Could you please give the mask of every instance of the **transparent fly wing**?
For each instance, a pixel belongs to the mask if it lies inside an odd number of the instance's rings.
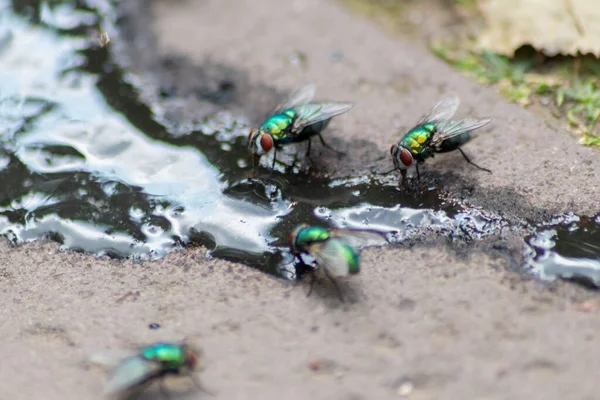
[[[459,107],[460,101],[459,97],[454,97],[444,99],[437,104],[430,110],[424,115],[421,118],[416,125],[421,125],[427,123],[436,123],[449,120],[453,117]]]
[[[429,145],[433,147],[439,146],[443,142],[447,140],[460,135],[464,133],[473,131],[486,125],[492,121],[492,119],[474,119],[469,118],[458,121],[447,121],[437,124],[437,131],[434,135]]]
[[[120,349],[112,349],[110,350],[105,350],[92,354],[88,357],[88,361],[92,364],[104,367],[115,367],[121,363],[125,359],[132,356],[132,350]]]
[[[346,112],[351,109],[354,105],[353,103],[313,103],[294,108],[298,115],[292,126],[293,131],[298,132],[302,131],[307,126],[329,119]]]
[[[113,372],[113,373],[107,382],[104,389],[104,394],[114,394],[132,389],[134,387],[157,375],[161,372],[162,368],[161,363],[154,361],[145,359],[145,358],[136,356],[124,360]]]
[[[341,277],[349,274],[350,266],[349,261],[344,256],[345,246],[349,245],[339,238],[333,238],[323,242],[318,242],[311,245],[307,248],[308,252],[317,262],[320,267],[325,269],[331,277]]]
[[[332,236],[341,238],[351,246],[357,248],[376,246],[380,246],[386,244],[387,240],[384,235],[376,231],[347,229],[332,229],[330,232]]]
[[[314,97],[316,90],[316,86],[312,83],[304,86],[300,88],[290,95],[286,102],[279,105],[275,110],[275,114],[282,112],[282,111],[296,107],[310,103]]]

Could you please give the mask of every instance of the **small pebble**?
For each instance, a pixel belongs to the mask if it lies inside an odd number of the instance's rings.
[[[288,58],[289,63],[293,65],[300,65],[304,64],[307,60],[307,58],[305,54],[299,51],[295,51],[297,52],[292,53]]]
[[[318,360],[313,360],[308,363],[309,368],[313,371],[318,371],[321,367],[321,362]]]
[[[99,46],[102,47],[106,46],[110,41],[111,40],[108,33],[106,32],[101,32],[99,35],[98,40],[97,38]]]
[[[330,61],[335,63],[340,62],[343,58],[344,57],[342,52],[338,50],[337,50],[330,52],[329,57]]]
[[[600,305],[598,300],[596,299],[591,299],[576,303],[573,306],[573,307],[575,311],[590,313],[598,311],[598,309]]]
[[[414,387],[411,381],[406,381],[399,386],[397,391],[398,395],[402,397],[406,397],[410,395],[412,392]]]

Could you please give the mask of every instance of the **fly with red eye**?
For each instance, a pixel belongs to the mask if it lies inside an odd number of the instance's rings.
[[[460,120],[451,120],[458,108],[460,101],[457,97],[442,100],[420,118],[416,125],[407,132],[399,142],[392,146],[390,151],[396,168],[400,170],[404,182],[408,166],[416,165],[417,178],[420,183],[419,165],[429,158],[433,157],[435,153],[440,153],[458,150],[467,162],[481,170],[491,173],[491,171],[479,166],[470,160],[460,147],[472,138],[470,133],[488,124],[492,119],[478,119],[468,118]]]
[[[413,161],[413,157],[411,153],[407,150],[406,149],[402,149],[400,152],[400,160],[406,167],[410,167],[411,166]]]
[[[286,102],[276,108],[271,116],[257,129],[253,129],[249,135],[249,148],[254,157],[253,163],[254,167],[259,158],[264,154],[274,150],[272,169],[275,168],[277,150],[286,144],[308,141],[307,156],[309,156],[311,147],[311,139],[317,135],[324,146],[332,150],[325,142],[321,134],[332,118],[348,111],[353,107],[353,103],[331,102],[312,102],[315,91],[315,86],[311,84],[305,86],[294,92]]]
[[[194,351],[187,350],[185,358],[186,358],[186,363],[189,369],[195,369],[198,363],[198,357]]]
[[[393,159],[395,166],[399,166],[398,161],[405,167],[410,167],[413,162],[413,157],[411,153],[406,149],[402,147],[397,144],[393,144],[390,148],[390,153]],[[400,149],[399,154],[397,153]]]
[[[266,134],[263,134],[260,140],[260,145],[265,153],[269,152],[272,148],[274,143],[273,144],[273,139],[270,135]]]
[[[200,390],[210,394],[213,394],[205,389],[194,372],[197,368],[199,363],[199,352],[186,343],[172,343],[158,342],[142,347],[137,353],[123,359],[116,367],[104,388],[104,394],[120,398],[133,395],[138,395],[140,391],[145,389],[153,380],[162,383],[162,379],[170,375],[188,376]]]

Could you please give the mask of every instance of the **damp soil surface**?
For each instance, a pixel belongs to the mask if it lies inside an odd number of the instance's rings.
[[[159,340],[199,339],[205,349],[205,381],[218,398],[396,398],[402,395],[417,398],[592,398],[600,280],[599,153],[579,145],[543,121],[464,78],[410,42],[386,35],[379,27],[326,0],[281,3],[274,0],[221,2],[217,1],[130,1],[118,4],[78,1],[4,1],[0,1],[0,231],[5,238],[0,251],[0,295],[3,303],[0,347],[11,363],[2,363],[1,398],[92,398],[100,391],[105,371],[89,362],[92,353]],[[341,155],[314,142],[310,160],[304,156],[305,144],[286,146],[272,172],[268,156],[254,172],[248,160],[247,136],[289,92],[308,82],[317,83],[317,99],[356,102],[354,109],[332,122],[324,137]],[[390,171],[389,147],[437,101],[452,94],[463,99],[458,115],[495,118],[463,149],[478,163],[494,171],[490,174],[473,168],[454,152],[438,156],[423,165],[419,186],[413,176],[405,188]],[[301,269],[287,247],[288,234],[300,223],[380,231],[385,239],[363,250],[362,274],[340,282],[345,304],[328,282],[319,282],[309,298]],[[176,382],[171,386],[182,399],[203,397]],[[105,47],[97,39],[103,30],[112,38]],[[150,391],[146,398],[159,398],[160,392]]]

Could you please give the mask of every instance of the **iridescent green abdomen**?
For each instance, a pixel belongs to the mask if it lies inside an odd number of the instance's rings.
[[[345,243],[342,248],[341,252],[342,257],[347,261],[348,265],[348,271],[350,274],[354,274],[358,273],[360,269],[359,266],[359,256],[357,252],[350,246]]]
[[[264,123],[260,129],[265,133],[271,135],[276,144],[281,144],[291,141],[287,131],[291,126],[293,122],[297,115],[294,110],[289,109],[282,112],[271,117]]]
[[[403,147],[411,151],[412,155],[418,155],[427,156],[429,149],[427,145],[432,136],[436,129],[433,124],[425,124],[414,128],[407,133],[402,140],[400,144]]]
[[[330,238],[330,235],[326,228],[318,227],[311,226],[309,227],[304,226],[297,229],[295,235],[295,246],[300,249],[307,245],[311,243],[320,241],[324,241]]]
[[[164,363],[170,369],[180,369],[185,363],[185,350],[179,345],[159,343],[147,347],[142,350],[142,356],[147,359],[154,360]]]

